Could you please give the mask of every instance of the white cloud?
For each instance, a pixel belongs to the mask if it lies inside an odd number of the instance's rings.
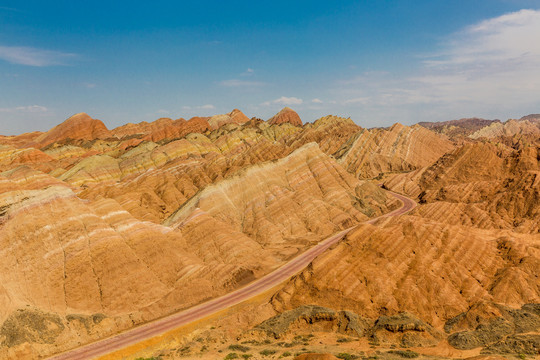
[[[182,106],[182,111],[192,114],[199,114],[202,112],[206,113],[206,112],[210,110],[214,110],[216,107],[212,104],[203,104],[205,105],[191,106],[188,105]]]
[[[11,63],[23,65],[40,67],[58,65],[66,65],[67,61],[75,57],[77,55],[70,53],[66,53],[57,51],[41,49],[30,47],[8,46],[0,46],[0,58]]]
[[[161,109],[157,110],[158,115],[159,114],[161,114],[166,115],[171,113],[167,110],[163,109]]]
[[[537,40],[540,33],[540,10],[522,10],[495,18],[483,21],[478,24],[469,27],[457,34],[446,44],[446,48],[437,57],[425,61],[426,65],[438,67],[469,67],[469,70],[481,70],[485,68],[490,71],[514,70],[504,66],[511,65],[533,65],[538,68],[537,60],[540,55],[540,41]]]
[[[522,10],[483,21],[467,28],[455,35],[444,45],[445,49],[437,56],[423,62],[426,66],[425,73],[411,79],[425,87],[423,96],[445,98],[449,101],[470,101],[496,104],[501,102],[516,101],[523,104],[537,100],[540,92],[540,42],[538,37],[540,33],[540,10]]]
[[[236,79],[232,79],[228,80],[225,80],[218,83],[222,86],[229,87],[246,87],[259,86],[264,85],[264,83],[255,81],[248,81]]]
[[[318,104],[322,104],[323,102],[323,101],[317,98],[315,98],[310,101],[313,103]]]
[[[21,106],[10,108],[0,108],[0,112],[5,113],[40,113],[47,112],[49,109],[46,107],[38,105],[31,105],[29,106]]]
[[[292,105],[299,105],[303,103],[303,100],[299,98],[293,97],[287,97],[283,96],[279,98],[272,101],[267,101],[263,103],[262,104],[262,105],[267,106],[274,104],[285,105],[285,106]]]
[[[358,97],[356,98],[348,99],[344,101],[343,100],[343,104],[366,104],[369,102],[370,98],[371,97]]]
[[[8,7],[2,6],[0,6],[0,10],[10,11],[15,12],[19,12],[21,11],[15,8]]]
[[[421,58],[416,71],[405,76],[384,72],[368,72],[336,82],[335,96],[343,100],[338,101],[344,106],[358,107],[362,109],[361,115],[367,118],[409,122],[409,123],[426,120],[457,118],[459,116],[516,117],[537,109],[540,104],[540,42],[538,38],[540,31],[540,10],[522,10],[482,21],[467,27],[447,37],[436,54]]]

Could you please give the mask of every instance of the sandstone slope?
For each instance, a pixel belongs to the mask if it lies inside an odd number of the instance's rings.
[[[299,116],[295,111],[288,107],[286,107],[281,110],[275,115],[268,120],[269,125],[278,125],[284,123],[289,123],[295,126],[302,126],[302,122]]]
[[[408,127],[400,124],[396,124],[387,129],[363,129],[348,140],[335,154],[339,161],[349,172],[353,173],[359,178],[373,178],[382,173],[409,171],[429,165],[453,148],[452,142],[418,125]]]

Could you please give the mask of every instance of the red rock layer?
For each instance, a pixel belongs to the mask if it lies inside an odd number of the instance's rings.
[[[350,172],[355,173],[358,178],[373,178],[381,173],[409,171],[426,166],[431,164],[444,154],[453,149],[452,143],[437,134],[417,125],[410,127],[399,124],[396,124],[387,129],[380,129],[362,130],[348,140],[335,155],[340,163]]]
[[[278,113],[268,120],[268,123],[272,125],[277,125],[285,123],[289,123],[295,126],[302,126],[302,122],[298,114],[293,110],[287,107],[286,107],[281,110]]]
[[[193,118],[188,121],[182,119],[172,120],[168,118],[162,118],[150,123],[144,122],[137,124],[129,124],[116,128],[111,131],[113,135],[120,138],[136,136],[144,140],[157,142],[166,139],[180,138],[190,133],[203,133],[209,129],[210,127],[207,121],[203,118]]]
[[[105,125],[99,120],[93,119],[85,113],[79,113],[69,118],[61,124],[37,137],[31,142],[24,146],[31,146],[41,148],[53,143],[68,139],[83,140],[105,139],[111,136],[111,134]]]
[[[441,326],[447,320],[463,312],[476,302],[491,301],[516,306],[532,302],[540,302],[540,285],[537,280],[540,274],[539,237],[517,236],[509,232],[489,231],[440,224],[414,216],[386,220],[377,226],[361,225],[347,236],[347,240],[314,261],[310,267],[293,279],[273,299],[273,305],[279,309],[289,309],[304,304],[315,304],[335,308],[350,309],[371,318],[406,310],[436,326]]]
[[[236,109],[227,114],[216,115],[209,118],[208,121],[210,125],[211,129],[217,129],[225,125],[230,124],[242,124],[247,122],[250,120],[240,110]]]

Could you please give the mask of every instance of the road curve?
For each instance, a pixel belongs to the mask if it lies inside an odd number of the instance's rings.
[[[357,225],[340,232],[326,239],[271,273],[244,287],[222,296],[174,314],[134,328],[119,334],[49,358],[53,360],[74,360],[91,359],[101,356],[137,343],[149,338],[157,336],[166,332],[221,311],[258,295],[278,285],[306,267],[310,262],[340,240]],[[403,203],[402,207],[389,213],[365,222],[372,224],[381,218],[401,215],[413,209],[417,205],[414,201],[402,195],[389,191],[388,192]]]

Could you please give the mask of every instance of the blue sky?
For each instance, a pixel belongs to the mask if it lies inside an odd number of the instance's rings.
[[[129,122],[151,121],[161,117],[186,118],[224,113],[238,107],[249,116],[268,118],[286,105],[296,109],[304,121],[312,121],[327,114],[348,116],[364,127],[387,126],[397,122],[410,124],[420,121],[439,121],[474,116],[505,119],[540,112],[540,7],[538,0],[474,0],[270,1],[162,1],[158,2],[116,1],[112,4],[100,1],[0,1],[0,135],[50,128],[75,113],[84,112],[102,120],[110,128]]]

